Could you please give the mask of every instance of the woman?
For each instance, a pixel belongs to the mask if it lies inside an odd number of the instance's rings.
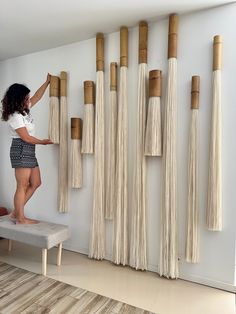
[[[17,83],[10,86],[5,95],[2,101],[2,120],[7,121],[9,125],[12,139],[12,142],[10,150],[10,157],[12,168],[15,168],[15,175],[17,186],[14,198],[14,209],[10,216],[12,219],[16,220],[16,223],[27,224],[37,223],[37,221],[25,217],[24,212],[24,206],[31,197],[35,191],[41,184],[40,171],[35,154],[35,145],[40,144],[44,145],[53,144],[49,139],[40,140],[34,136],[35,132],[35,126],[29,109],[34,106],[43,96],[50,81],[51,77],[49,73],[45,82],[31,98],[30,95],[30,90],[25,86]]]

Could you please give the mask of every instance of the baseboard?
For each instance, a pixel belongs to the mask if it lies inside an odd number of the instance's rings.
[[[180,279],[196,283],[211,287],[223,290],[234,293],[236,293],[236,286],[235,286],[231,284],[219,281],[213,280],[208,278],[204,278],[192,275],[182,275],[181,274]]]
[[[74,248],[77,246],[70,243],[68,245],[67,243],[63,243],[63,249],[64,249],[78,253],[86,255],[88,255],[88,249],[84,248]]]
[[[204,278],[196,276],[190,275],[185,275],[181,274],[179,278],[183,280],[184,280],[211,287],[223,290],[234,293],[236,293],[236,287],[233,285],[226,283],[218,281],[213,280],[208,278]],[[86,248],[75,248],[76,246],[71,243],[63,245],[63,248],[67,250],[79,253],[86,255],[88,255],[88,249]],[[158,273],[158,269],[156,265],[149,264],[148,267],[148,271]],[[111,261],[111,255],[105,255],[105,260]]]

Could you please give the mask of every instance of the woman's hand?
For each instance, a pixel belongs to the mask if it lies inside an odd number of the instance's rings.
[[[49,84],[51,80],[51,74],[49,73],[48,72],[46,82]]]
[[[53,142],[49,139],[43,139],[42,141],[42,145],[54,144],[53,143]]]

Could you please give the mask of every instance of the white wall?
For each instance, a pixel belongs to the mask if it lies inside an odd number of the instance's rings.
[[[236,130],[235,81],[235,57],[236,53],[235,30],[236,5],[232,4],[214,9],[181,16],[179,32],[178,67],[178,169],[178,193],[180,260],[180,276],[187,279],[229,289],[234,283],[236,213],[235,212],[236,196],[235,190],[236,182],[235,170],[236,150],[233,136]],[[47,71],[57,76],[62,69],[69,73],[69,118],[73,116],[83,116],[83,80],[95,79],[95,39],[81,42],[0,62],[0,93],[1,97],[9,85],[15,82],[26,83],[34,93],[45,79]],[[42,175],[43,184],[26,206],[26,214],[35,218],[69,225],[72,233],[71,239],[65,243],[65,248],[84,253],[88,253],[89,235],[92,202],[93,156],[84,156],[84,187],[80,190],[70,190],[70,210],[68,214],[58,214],[57,206],[58,146],[37,146],[37,153]],[[223,214],[223,232],[209,232],[205,226],[205,212],[208,166],[211,104],[212,40],[215,34],[222,34],[224,42],[224,57],[222,78],[223,84],[222,96],[223,102]],[[200,114],[200,202],[200,229],[201,243],[200,263],[196,265],[187,264],[184,260],[185,227],[187,184],[187,150],[190,115],[190,89],[191,75],[201,75]],[[148,158],[148,205],[147,209],[148,235],[148,257],[149,269],[157,271],[159,244],[160,192],[161,182],[161,158]],[[135,124],[137,109],[137,75],[138,27],[130,29],[129,56],[129,184],[131,188],[132,168],[134,149]],[[162,20],[149,24],[149,69],[162,69],[164,74],[163,93],[165,88],[167,65],[167,42],[168,20]],[[0,142],[1,146],[0,163],[0,204],[12,208],[15,182],[8,155],[10,142],[7,125],[2,122],[0,126]],[[49,100],[47,92],[43,99],[33,110],[39,138],[47,138],[49,106]],[[108,92],[109,74],[109,62],[119,60],[119,32],[106,35],[105,54],[106,91]],[[107,223],[107,259],[111,256],[112,223]]]

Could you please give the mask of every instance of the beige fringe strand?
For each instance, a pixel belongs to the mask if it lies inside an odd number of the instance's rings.
[[[207,226],[209,230],[216,231],[222,231],[222,185],[221,162],[221,139],[222,141],[221,129],[221,70],[214,70],[213,73],[213,95],[212,118],[210,148],[209,168],[208,191],[207,216]]]
[[[146,131],[145,148],[145,155],[148,156],[161,156],[162,154],[162,141],[161,120],[161,112],[160,101],[160,97],[150,97],[149,100],[148,108],[147,123]]]
[[[138,93],[138,104],[137,127],[137,132],[136,143],[134,176],[133,189],[132,210],[131,221],[132,219],[131,231],[130,266],[136,269],[145,270],[147,269],[147,259],[146,236],[146,158],[144,154],[145,138],[146,113],[147,89],[147,81],[148,77],[147,70],[147,64],[142,62],[139,66]]]
[[[186,250],[186,261],[192,263],[199,263],[199,218],[198,195],[198,134],[199,130],[198,119],[198,109],[191,109],[191,120],[189,142],[188,170],[188,197],[187,220],[187,227]]]
[[[104,190],[104,128],[104,71],[97,71],[96,97],[95,124],[95,130],[94,161],[94,180],[93,203],[92,218],[90,238],[89,257],[100,260],[104,258],[105,254],[105,224],[104,209],[105,205]]]
[[[58,194],[59,212],[64,213],[68,212],[68,116],[67,99],[65,96],[61,96],[60,101],[60,134],[59,157],[59,179]]]
[[[127,147],[128,125],[128,102],[127,79],[127,67],[123,65],[120,69],[119,96],[118,108],[117,141],[117,150],[116,173],[116,188],[114,202],[115,202],[114,206],[115,210],[114,217],[113,242],[113,262],[116,264],[120,264],[124,265],[128,264],[128,215],[127,208],[128,204],[127,195],[127,166],[128,152]]]
[[[108,138],[108,148],[107,167],[107,171],[106,194],[106,206],[105,219],[113,219],[113,216],[115,204],[115,196],[116,192],[115,187],[116,177],[115,179],[116,155],[117,155],[116,150],[116,146],[117,124],[117,90],[111,90],[109,96],[110,96],[109,107],[109,115]]]
[[[168,63],[168,77],[166,97],[164,123],[163,146],[163,178],[162,199],[161,222],[161,232],[160,253],[159,274],[168,278],[177,278],[179,274],[178,265],[177,229],[177,199],[176,195],[177,189],[177,149],[176,145],[177,119],[177,58],[169,58]]]
[[[50,98],[49,109],[50,107],[49,126],[49,139],[55,144],[59,144],[59,137],[60,139],[59,132],[60,129],[59,125],[60,117],[59,102],[59,98],[54,96],[51,96]]]
[[[71,142],[71,168],[70,166],[71,172],[71,187],[74,188],[81,188],[82,186],[83,179],[82,166],[81,146],[81,140],[79,139],[72,139]]]
[[[81,152],[84,154],[93,154],[94,152],[94,105],[92,104],[85,104],[84,107],[84,117],[83,130],[82,135],[83,133],[82,140],[82,147]]]

